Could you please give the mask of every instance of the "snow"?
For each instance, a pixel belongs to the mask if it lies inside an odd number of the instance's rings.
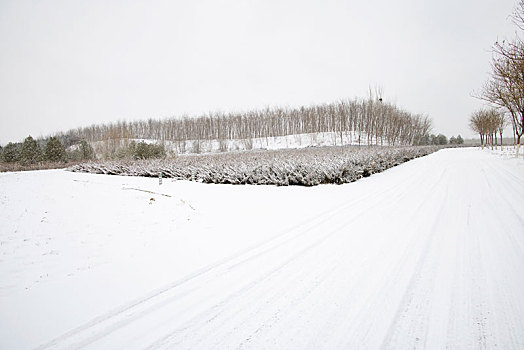
[[[63,349],[78,348],[101,349],[180,349],[269,348],[273,349],[422,348],[431,349],[524,348],[524,206],[524,160],[471,148],[442,150],[347,185],[323,185],[309,188],[294,187],[213,185],[167,179],[160,186],[157,179],[84,174],[55,170],[0,174],[0,349]]]

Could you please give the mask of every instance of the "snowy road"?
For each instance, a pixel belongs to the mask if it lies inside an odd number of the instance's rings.
[[[160,189],[173,197],[185,193],[175,209],[195,221],[195,225],[175,221],[182,233],[203,232],[199,239],[190,236],[178,241],[180,255],[169,260],[169,252],[158,247],[168,244],[159,234],[159,245],[149,249],[142,236],[134,234],[130,240],[140,240],[141,259],[120,253],[118,258],[108,259],[116,247],[129,250],[133,243],[102,243],[99,265],[85,275],[90,289],[74,289],[78,280],[66,280],[67,270],[60,270],[69,258],[56,254],[61,264],[47,265],[48,273],[57,276],[31,289],[17,288],[27,279],[13,260],[47,262],[21,243],[15,257],[8,243],[15,225],[14,219],[23,214],[24,200],[15,205],[16,187],[39,177],[37,173],[0,175],[2,221],[0,274],[0,347],[54,349],[353,349],[444,349],[524,349],[524,162],[474,149],[449,149],[418,159],[349,185],[294,189],[289,188],[214,186],[198,184],[170,183]],[[160,275],[146,287],[127,290],[119,303],[115,293],[90,299],[81,307],[64,302],[74,293],[87,294],[105,288],[107,271],[139,270],[138,265],[150,260],[144,274]],[[92,192],[102,188],[107,178],[121,194],[123,182],[152,191],[160,191],[150,179],[134,179],[59,172],[40,173],[67,179],[75,186],[84,181]],[[198,257],[198,242],[225,234],[225,239],[213,241],[214,250],[222,251],[210,257],[205,248]],[[54,200],[52,184],[44,188],[35,205],[42,207]],[[130,285],[130,272],[113,277],[107,288]],[[83,192],[67,192],[60,206],[74,205]],[[205,202],[229,196],[238,204],[233,208]],[[197,255],[191,263],[183,256],[184,245],[196,248]],[[98,239],[81,226],[77,234],[90,243]],[[241,207],[248,207],[242,224],[232,224]],[[170,197],[146,205],[170,208]],[[130,209],[116,216],[122,222],[136,214]],[[33,321],[28,324],[12,316],[22,311]],[[44,323],[58,323],[47,332],[41,332]],[[47,218],[61,228],[61,216]],[[125,267],[114,268],[115,261],[126,261]],[[77,243],[60,243],[64,247],[75,249]],[[150,194],[136,191],[137,201]],[[158,229],[168,232],[170,228],[159,223]],[[268,210],[257,210],[257,202]],[[35,332],[33,339],[22,335]],[[180,203],[192,203],[190,209]],[[104,300],[105,306],[95,306]]]

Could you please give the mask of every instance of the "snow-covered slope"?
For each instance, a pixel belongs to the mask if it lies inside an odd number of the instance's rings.
[[[86,348],[101,349],[190,349],[269,348],[273,349],[422,348],[431,349],[524,348],[524,161],[475,149],[446,149],[347,185],[325,185],[312,188],[215,185],[165,180],[160,187],[157,179],[110,176],[53,171],[0,174],[0,349],[40,348],[45,349]]]
[[[373,138],[369,142],[366,134],[360,134],[353,132],[321,132],[317,133],[288,135],[284,136],[229,140],[192,140],[176,142],[165,141],[165,144],[167,149],[172,151],[177,154],[192,153],[209,153],[235,151],[242,151],[254,149],[263,149],[272,150],[294,148],[333,146],[354,145],[368,145],[368,143],[388,146],[387,142],[380,142]],[[147,143],[152,141],[144,140]]]
[[[372,137],[368,140],[367,134],[363,133],[359,134],[355,132],[318,132],[320,133],[300,134],[296,134],[283,136],[243,139],[207,140],[165,141],[150,139],[136,139],[126,138],[92,142],[91,144],[95,151],[98,157],[103,157],[104,153],[111,149],[127,148],[132,141],[137,143],[142,142],[149,144],[162,144],[168,154],[173,155],[218,153],[223,152],[231,152],[262,149],[266,150],[295,149],[310,147],[341,146],[354,145],[375,145],[388,146],[388,142],[384,140],[378,140]],[[70,147],[71,150],[78,149],[78,144]]]

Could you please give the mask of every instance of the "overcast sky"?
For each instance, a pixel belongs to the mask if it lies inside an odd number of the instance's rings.
[[[515,29],[508,18],[517,0],[432,0],[372,1],[300,0],[82,1],[50,1],[0,0],[0,144],[21,140],[29,134],[36,137],[95,123],[200,114],[212,111],[238,111],[269,106],[295,106],[334,101],[342,98],[365,97],[370,86],[382,86],[385,99],[411,112],[428,114],[434,122],[433,132],[472,137],[467,125],[470,113],[483,104],[470,95],[479,88],[489,72],[490,47],[497,39],[512,36]]]

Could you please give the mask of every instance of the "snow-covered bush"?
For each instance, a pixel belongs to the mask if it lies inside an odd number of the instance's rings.
[[[154,160],[93,162],[72,166],[69,170],[76,172],[85,172],[103,174],[155,177],[162,173],[163,178],[173,178],[210,183],[235,184],[259,184],[284,186],[293,185],[313,186],[319,184],[334,183],[339,184],[348,183],[381,171],[418,157],[424,156],[439,149],[435,147],[326,147],[299,149],[286,149],[275,151],[254,151],[185,156],[180,156],[174,159]]]

